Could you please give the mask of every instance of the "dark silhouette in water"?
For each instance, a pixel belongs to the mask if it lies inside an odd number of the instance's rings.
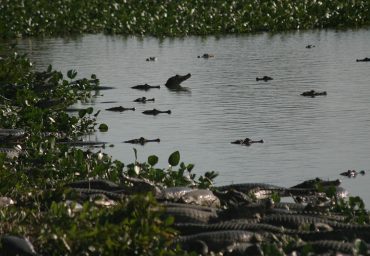
[[[151,110],[146,110],[142,112],[143,114],[150,115],[156,115],[162,113],[166,113],[171,114],[171,110],[166,111],[162,111],[155,109]]]
[[[198,56],[198,58],[206,58],[206,59],[214,57],[214,55],[212,54],[205,53],[201,56]]]
[[[134,100],[134,102],[147,103],[145,102],[150,101],[154,102],[156,100],[154,98],[150,99],[148,99],[145,97],[140,97],[142,98],[138,98]]]
[[[145,59],[147,60],[145,61],[155,61],[158,59],[155,57],[150,57]]]
[[[311,97],[320,96],[324,96],[322,95],[326,96],[327,94],[327,92],[325,91],[321,92],[317,92],[313,90],[311,90],[309,91],[304,92],[300,95],[302,96]]]
[[[120,106],[118,107],[114,107],[106,109],[108,111],[122,112],[125,111],[130,110],[135,111],[135,108],[127,108]]]
[[[365,175],[365,171],[363,170],[362,170],[358,172],[355,170],[348,170],[345,172],[340,173],[340,175],[345,176],[349,178],[352,177],[356,177],[358,174]]]
[[[131,87],[133,89],[144,90],[146,91],[150,89],[157,88],[158,88],[159,90],[160,86],[153,86],[146,84],[142,85],[138,85]]]
[[[159,138],[155,139],[146,139],[143,137],[141,137],[137,139],[127,140],[129,141],[124,141],[124,143],[139,144],[143,145],[148,142],[160,142],[160,139]]]
[[[264,76],[260,78],[258,77],[256,77],[256,81],[261,81],[262,80],[266,82],[270,80],[273,80],[273,78],[268,76]]]
[[[315,47],[315,45],[310,44],[305,47],[308,49],[310,49]]]
[[[181,88],[180,84],[184,81],[190,78],[191,76],[191,74],[189,72],[188,74],[183,76],[179,75],[175,75],[175,76],[169,78],[166,83],[165,85],[167,88],[174,89]]]
[[[231,142],[233,144],[247,145],[248,146],[254,143],[264,143],[264,141],[262,139],[257,141],[252,140],[249,138],[244,138],[246,139],[242,139]]]
[[[356,59],[356,62],[369,62],[370,60],[370,58],[366,57],[363,59]]]

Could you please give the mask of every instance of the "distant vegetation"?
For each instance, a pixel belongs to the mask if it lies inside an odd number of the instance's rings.
[[[171,0],[146,1],[128,0],[105,1],[101,0],[81,0],[77,1],[63,0],[54,1],[40,0],[2,0],[0,4],[0,37],[39,36],[57,36],[69,34],[84,33],[130,34],[162,36],[205,35],[213,34],[240,33],[263,31],[278,31],[287,30],[337,27],[354,27],[370,25],[370,1],[361,1],[335,0],[331,1],[283,0],[227,0],[223,1],[215,0],[204,1],[196,0],[183,1]]]

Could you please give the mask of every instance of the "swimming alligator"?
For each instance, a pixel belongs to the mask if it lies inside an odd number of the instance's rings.
[[[311,90],[309,91],[303,92],[301,95],[301,96],[312,97],[324,95],[325,95],[326,97],[327,93],[326,91],[320,92],[316,92],[315,90]]]
[[[366,57],[362,59],[356,59],[356,62],[369,62],[370,60],[370,58]]]
[[[162,111],[155,109],[151,110],[146,110],[142,112],[143,114],[150,115],[157,115],[161,113],[166,113],[171,114],[171,110],[166,111]]]
[[[179,75],[176,75],[169,78],[166,83],[165,86],[170,89],[176,89],[181,88],[180,84],[184,81],[190,78],[191,76],[191,74],[189,72],[188,74],[183,76]]]
[[[129,141],[124,141],[124,143],[139,144],[143,145],[148,142],[160,142],[160,139],[159,138],[155,139],[146,139],[143,137],[141,137],[137,139],[127,140]]]
[[[307,45],[306,46],[307,49],[314,48],[315,46],[316,45],[309,44]]]
[[[145,61],[155,61],[158,59],[155,57],[150,57],[145,59],[147,60]]]
[[[114,107],[106,109],[108,111],[122,112],[125,111],[130,110],[135,111],[135,110],[134,106],[133,108],[127,108],[120,106],[118,107]]]
[[[150,101],[154,102],[155,100],[155,98],[149,99],[148,99],[145,97],[140,97],[142,98],[138,98],[133,101],[136,102],[145,103],[149,101]]]
[[[340,175],[348,177],[356,177],[358,174],[365,175],[365,172],[366,171],[362,170],[358,172],[355,170],[348,170],[345,172],[340,173]]]
[[[211,58],[215,56],[212,54],[205,53],[201,56],[198,56],[198,58]]]
[[[270,80],[273,80],[273,78],[268,76],[264,76],[260,78],[258,77],[256,77],[256,81],[258,81],[262,80],[266,82]]]
[[[139,85],[138,85],[131,87],[133,89],[144,90],[146,91],[153,88],[158,88],[159,90],[160,86],[153,86],[149,85],[146,83],[147,84]]]
[[[264,141],[262,139],[257,141],[253,140],[252,140],[249,138],[244,138],[246,139],[242,139],[231,142],[233,144],[237,144],[244,145],[248,146],[254,143],[264,143]]]

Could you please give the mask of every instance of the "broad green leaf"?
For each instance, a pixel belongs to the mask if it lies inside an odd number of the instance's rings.
[[[86,114],[87,113],[86,109],[83,109],[79,110],[78,114],[80,118],[83,118]]]
[[[177,166],[179,163],[180,159],[180,155],[179,151],[174,151],[176,152],[173,152],[170,156],[168,160],[168,163],[172,166]]]
[[[148,157],[148,163],[152,166],[153,166],[158,163],[158,157],[154,155],[152,155]]]
[[[106,124],[102,123],[103,124],[100,124],[98,129],[102,132],[104,132],[108,131],[108,126]]]

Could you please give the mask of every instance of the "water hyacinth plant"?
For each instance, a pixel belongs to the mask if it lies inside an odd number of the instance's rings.
[[[282,0],[270,0],[266,1],[254,0],[199,1],[201,0],[179,1],[174,0],[148,1],[120,0],[111,1],[93,0],[84,0],[74,1],[62,0],[54,2],[39,0],[34,1],[28,0],[3,0],[0,5],[0,37],[39,36],[55,36],[84,33],[104,33],[111,34],[169,36],[202,35],[233,33],[244,33],[260,31],[278,31],[302,29],[352,27],[358,27],[370,24],[370,3],[366,1],[349,1],[345,0],[327,1],[314,1],[300,0],[296,1]]]

